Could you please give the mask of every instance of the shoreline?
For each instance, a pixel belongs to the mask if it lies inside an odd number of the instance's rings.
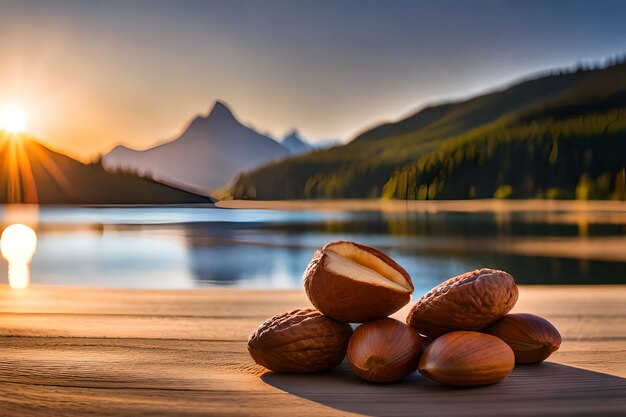
[[[623,225],[626,231],[626,202],[620,201],[536,200],[507,200],[488,199],[484,200],[447,200],[425,201],[377,200],[287,200],[273,201],[251,200],[230,200],[217,202],[215,207],[223,209],[251,210],[312,211],[339,212],[348,211],[354,212],[379,211],[392,218],[409,213],[492,213],[503,222],[507,222],[510,214],[525,214],[531,223],[535,221],[553,224],[567,224],[576,226],[579,232],[578,236],[542,237],[525,236],[512,239],[500,239],[493,242],[460,240],[456,242],[445,242],[449,248],[466,251],[474,247],[490,250],[495,253],[575,259],[583,261],[595,261],[626,262],[626,236],[598,236],[588,235],[588,226],[594,224],[606,224]],[[416,250],[438,250],[440,243],[416,241]]]
[[[307,210],[330,211],[374,211],[397,212],[539,212],[552,211],[575,212],[606,212],[622,214],[626,215],[626,201],[604,200],[506,200],[492,199],[470,200],[441,200],[419,201],[389,200],[344,200],[222,200],[215,203],[216,208],[229,209],[282,210],[289,211]]]

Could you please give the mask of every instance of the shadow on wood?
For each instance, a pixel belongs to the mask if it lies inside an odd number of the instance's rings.
[[[329,373],[308,375],[267,373],[261,377],[264,382],[290,394],[342,411],[378,417],[420,415],[455,416],[463,415],[498,416],[502,415],[513,416],[585,415],[626,416],[626,379],[606,374],[553,363],[535,365],[517,366],[512,374],[504,381],[496,385],[464,389],[447,387],[432,382],[416,373],[403,382],[392,384],[371,384],[360,380],[350,372],[345,363]]]

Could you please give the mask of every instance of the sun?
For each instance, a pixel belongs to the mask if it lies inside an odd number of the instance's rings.
[[[11,133],[21,133],[26,129],[27,125],[27,116],[25,112],[19,105],[15,104],[11,104],[0,109],[0,128],[7,131]]]

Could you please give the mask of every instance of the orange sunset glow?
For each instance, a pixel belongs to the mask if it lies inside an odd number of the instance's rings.
[[[8,203],[20,203],[37,204],[39,200],[39,194],[37,184],[35,180],[35,172],[42,172],[62,188],[69,188],[69,184],[60,168],[44,149],[44,148],[22,133],[10,133],[6,130],[0,132],[0,159],[4,168],[5,177],[0,178],[0,197],[4,193],[3,199]]]

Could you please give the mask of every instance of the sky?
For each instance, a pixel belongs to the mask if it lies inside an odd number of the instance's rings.
[[[121,1],[60,1],[0,0],[0,105],[19,102],[29,117],[29,132],[54,147],[86,161],[122,142],[140,150],[176,136],[195,114],[206,114],[217,99],[227,102],[239,120],[266,134],[281,137],[294,127],[310,142],[330,139],[351,140],[357,133],[381,122],[401,118],[428,104],[466,97],[505,85],[536,72],[626,53],[626,1],[469,1],[331,0]]]

